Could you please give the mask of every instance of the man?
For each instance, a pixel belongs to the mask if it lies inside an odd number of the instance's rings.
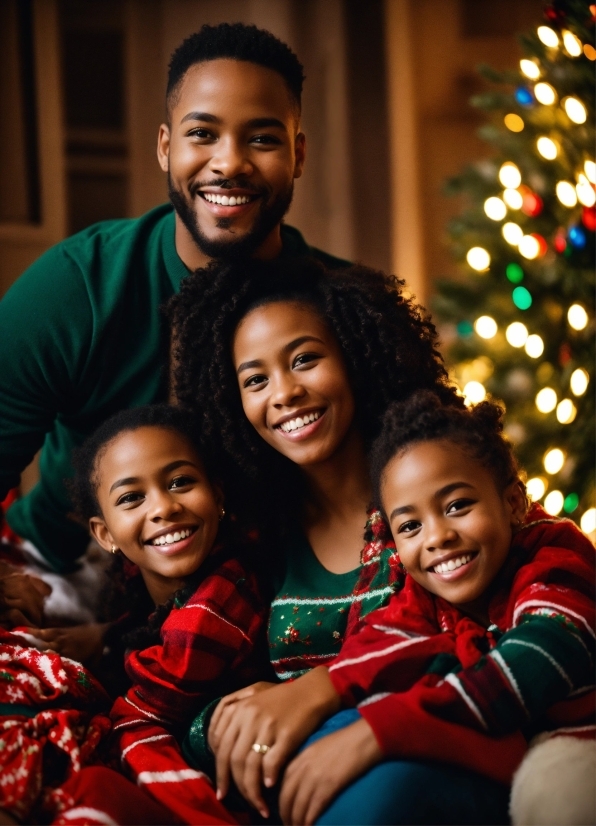
[[[159,128],[158,161],[168,176],[170,202],[137,219],[102,222],[50,249],[17,281],[0,304],[0,501],[19,480],[20,474],[43,443],[39,484],[9,509],[6,520],[16,533],[32,542],[56,571],[70,571],[88,543],[87,531],[68,519],[69,503],[64,481],[70,474],[70,453],[100,422],[119,409],[161,400],[165,397],[167,334],[158,308],[178,289],[183,276],[212,259],[245,256],[267,258],[311,254],[332,267],[344,263],[308,246],[298,231],[280,223],[291,202],[294,180],[302,174],[306,141],[299,127],[303,69],[293,52],[269,33],[252,26],[222,24],[214,27],[206,26],[183,42],[171,58],[166,99],[167,122]]]

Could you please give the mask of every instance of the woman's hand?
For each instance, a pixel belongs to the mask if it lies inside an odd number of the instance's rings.
[[[9,629],[16,626],[41,625],[43,621],[44,600],[51,592],[51,587],[42,580],[37,577],[15,571],[11,571],[0,578],[0,624]]]
[[[279,799],[280,813],[284,824],[311,826],[341,790],[384,758],[371,728],[363,718],[347,727],[323,737],[295,757],[286,769]]]
[[[217,709],[209,731],[209,742],[216,756],[217,793],[220,800],[228,793],[231,772],[240,792],[265,818],[270,814],[261,792],[262,786],[271,787],[276,783],[283,766],[304,740],[327,717],[339,710],[340,701],[324,667],[319,667],[293,682],[272,687],[226,705],[219,714]],[[256,744],[267,748],[260,752],[254,749]]]
[[[210,724],[207,737],[210,748],[215,752],[215,747],[212,741],[212,733],[217,729],[219,720],[225,709],[241,700],[250,698],[263,691],[276,686],[278,684],[265,681],[260,681],[249,686],[231,693],[222,698],[218,704],[211,718]]]
[[[95,667],[101,658],[104,646],[104,639],[111,623],[91,623],[83,625],[44,629],[34,628],[28,628],[29,633],[43,641],[47,648],[61,655],[77,661],[91,668]]]

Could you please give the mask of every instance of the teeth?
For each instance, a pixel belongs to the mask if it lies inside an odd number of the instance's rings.
[[[208,193],[203,193],[204,198],[209,202],[227,206],[234,206],[248,203],[250,199],[249,196],[230,196]]]
[[[322,415],[318,412],[314,412],[303,417],[298,417],[285,422],[279,426],[282,431],[287,432],[291,432],[315,421]]]
[[[444,563],[435,566],[431,569],[437,573],[446,573],[454,570],[470,562],[472,558],[472,554],[468,554],[461,557],[451,559]]]
[[[177,531],[172,534],[170,533],[158,537],[148,544],[151,544],[160,546],[180,541],[180,540],[188,537],[191,533],[191,529],[186,529],[182,531]]]

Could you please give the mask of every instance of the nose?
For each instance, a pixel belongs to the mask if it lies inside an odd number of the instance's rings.
[[[220,175],[225,178],[232,178],[240,176],[249,176],[253,171],[253,166],[250,160],[247,156],[246,147],[238,140],[232,136],[225,136],[220,138],[214,146],[214,151],[209,164],[211,173]]]
[[[427,524],[426,528],[425,545],[426,549],[430,551],[443,549],[451,547],[458,540],[458,535],[451,522],[444,518],[433,518]]]
[[[171,518],[173,515],[182,511],[183,507],[173,494],[168,490],[160,490],[154,492],[151,497],[149,513],[151,521],[157,522]]]
[[[271,402],[278,409],[286,406],[290,406],[305,396],[305,389],[294,373],[290,373],[285,374],[270,378],[272,385],[271,391]]]

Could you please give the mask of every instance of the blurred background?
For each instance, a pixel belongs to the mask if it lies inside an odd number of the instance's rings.
[[[292,46],[306,67],[303,126],[308,142],[307,170],[298,185],[288,222],[298,227],[311,244],[343,257],[394,271],[404,277],[420,301],[428,300],[435,277],[451,273],[454,267],[444,241],[446,221],[462,207],[441,194],[444,178],[490,150],[474,135],[482,118],[467,102],[483,85],[474,68],[482,61],[500,69],[517,65],[520,55],[515,33],[536,25],[544,7],[539,0],[166,0],[0,0],[0,295],[48,246],[100,219],[139,215],[166,199],[165,179],[155,160],[156,131],[163,117],[166,73],[170,54],[182,39],[205,23],[242,21],[267,28]]]

